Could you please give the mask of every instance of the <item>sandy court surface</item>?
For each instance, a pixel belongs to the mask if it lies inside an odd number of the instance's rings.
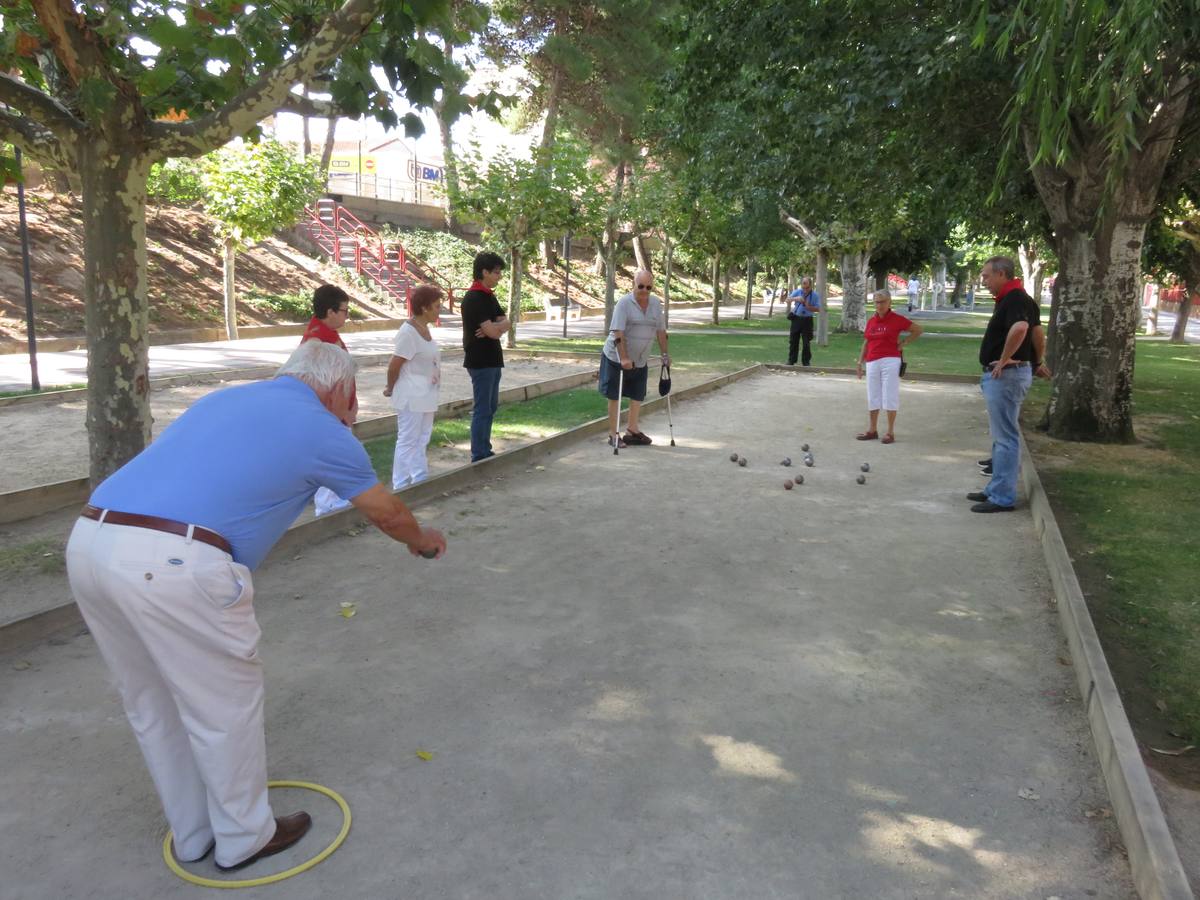
[[[1027,513],[975,516],[961,495],[982,485],[974,464],[986,446],[983,406],[973,386],[905,385],[896,445],[860,444],[865,388],[846,378],[764,374],[675,407],[677,447],[630,448],[614,458],[598,437],[531,468],[422,507],[419,516],[449,533],[449,555],[435,564],[418,560],[370,529],[267,562],[255,579],[267,683],[267,743],[272,777],[314,780],[342,792],[354,810],[354,827],[344,848],[285,887],[247,890],[240,896],[318,898],[1129,898],[1134,894],[1052,607],[1050,585]],[[150,782],[91,637],[85,635],[0,658],[4,767],[0,774],[0,871],[20,873],[5,897],[195,896],[162,865],[157,851],[165,828]],[[318,817],[312,837],[252,871],[256,876],[294,865],[335,833],[341,819],[331,806],[292,794],[275,798],[277,814],[305,803]],[[780,457],[800,458],[800,442],[811,442],[816,461],[801,489],[785,492]],[[854,483],[863,460],[872,465],[866,486]],[[357,604],[354,618],[338,616],[341,601]],[[751,459],[746,469],[728,462],[735,450]]]
[[[19,405],[0,409],[0,454],[10,462],[0,470],[0,493],[37,485],[86,476],[88,469],[86,422],[86,398],[76,400],[52,405],[47,404]],[[595,367],[583,360],[530,359],[517,357],[507,360],[501,388],[507,388],[555,378]],[[207,383],[155,388],[152,397],[154,429],[157,434],[201,396],[236,382]],[[389,415],[393,410],[381,392],[386,382],[386,365],[360,367],[358,378],[361,418]],[[444,380],[441,396],[443,402],[471,397],[471,379],[461,364],[461,355],[445,358],[443,369]]]

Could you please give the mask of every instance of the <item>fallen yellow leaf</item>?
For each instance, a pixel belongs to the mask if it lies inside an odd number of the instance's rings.
[[[433,759],[434,754],[428,751],[418,750],[416,752],[416,756],[421,759],[425,761],[429,761]]]

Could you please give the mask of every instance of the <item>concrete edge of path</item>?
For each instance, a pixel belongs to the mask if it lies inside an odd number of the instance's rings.
[[[1061,626],[1067,638],[1079,686],[1102,771],[1117,822],[1128,853],[1135,885],[1142,900],[1195,900],[1173,840],[1132,731],[1064,541],[1028,447],[1022,443],[1022,475],[1036,531],[1039,536],[1055,595]]]
[[[90,481],[86,476],[0,493],[0,524],[9,524],[85,502],[90,493]],[[520,402],[587,384],[597,378],[597,371],[581,372],[507,389],[500,394],[501,403]],[[354,425],[354,434],[361,440],[368,440],[391,433],[396,428],[396,416],[392,414],[363,420]],[[460,415],[473,404],[471,399],[465,398],[441,404],[436,414],[439,419]],[[270,367],[264,374],[272,374],[277,367]]]
[[[165,388],[181,384],[249,380],[269,377],[279,369],[278,363],[253,367],[205,369],[170,375],[151,377],[151,387]],[[57,390],[48,390],[0,398],[0,410],[8,407],[55,403],[86,398],[88,394],[88,387]],[[376,365],[389,361],[392,354],[388,352],[353,355],[357,365]],[[462,356],[462,348],[442,350],[442,358],[456,358]]]
[[[459,467],[415,485],[393,492],[413,509],[439,496],[478,486],[488,479],[506,474],[593,435],[603,433],[607,428],[607,417],[602,417],[536,442],[508,450],[484,461]],[[70,603],[0,624],[0,653],[9,652],[45,639],[59,632],[84,626],[75,602]],[[367,520],[352,507],[318,518],[295,523],[273,547],[268,559],[309,546],[313,543],[365,525]],[[762,365],[755,365],[672,393],[674,400],[684,400],[707,393],[761,371]],[[643,403],[642,411],[653,411],[666,405],[662,397]]]

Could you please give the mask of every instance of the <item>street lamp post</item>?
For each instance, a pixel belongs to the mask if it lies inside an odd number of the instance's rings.
[[[563,239],[563,256],[565,263],[565,281],[563,307],[562,320],[563,318],[563,338],[567,338],[567,322],[569,314],[569,296],[571,255],[570,257],[571,234],[569,230]]]
[[[18,146],[15,150],[15,159],[18,171],[17,190],[19,218],[19,228],[21,239],[28,347],[31,375],[31,388],[35,391],[40,391],[40,382],[38,373],[36,339],[32,295],[32,286],[29,243],[22,166],[22,151]]]

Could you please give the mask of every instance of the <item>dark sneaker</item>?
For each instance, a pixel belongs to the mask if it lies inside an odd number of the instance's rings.
[[[971,512],[982,513],[989,513],[1013,511],[1016,507],[1012,506],[1004,506],[998,505],[990,501],[986,501],[975,504],[971,508]]]
[[[980,503],[988,501],[988,495],[984,492],[971,492],[966,495],[966,499],[974,503]]]
[[[986,458],[988,459],[978,460],[977,463],[980,468],[989,468],[992,464],[992,458]]]
[[[990,464],[985,467],[980,468],[980,472],[981,476],[986,477],[991,477],[993,473],[992,467]]]

